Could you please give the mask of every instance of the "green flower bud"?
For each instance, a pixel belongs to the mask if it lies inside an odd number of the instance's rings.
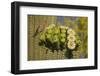
[[[65,33],[61,33],[60,36],[62,37],[66,37],[66,34]]]
[[[51,38],[51,34],[46,34],[46,38],[49,39]]]
[[[63,37],[61,40],[62,43],[65,43],[66,41],[65,37],[64,39]]]
[[[61,31],[59,30],[58,28],[54,30],[54,33],[57,34]]]
[[[66,33],[66,29],[61,29],[61,33]]]
[[[40,40],[45,41],[45,34],[41,34],[40,36]]]
[[[56,35],[54,35],[53,38],[53,42],[58,42],[59,40],[58,36]]]
[[[47,33],[51,34],[52,33],[52,29],[47,29]]]

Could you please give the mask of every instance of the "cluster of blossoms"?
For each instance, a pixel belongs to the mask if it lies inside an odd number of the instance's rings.
[[[67,34],[68,32],[68,38],[67,36],[68,43],[69,44],[67,44],[69,49],[75,49],[76,45],[75,40],[76,42],[75,31],[71,29],[68,29]]]
[[[52,50],[60,50],[67,49],[74,50],[78,45],[79,47],[79,43],[80,41],[78,35],[76,35],[75,31],[72,29],[65,26],[57,26],[53,24],[52,24],[47,27],[45,29],[40,35],[40,44]]]

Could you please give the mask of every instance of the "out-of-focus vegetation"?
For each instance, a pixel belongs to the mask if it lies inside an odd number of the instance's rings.
[[[65,18],[65,24],[66,24],[66,26],[73,28],[79,36],[80,38],[82,43],[81,43],[81,46],[80,49],[78,49],[79,52],[74,52],[74,53],[77,53],[77,54],[79,57],[87,58],[88,57],[88,18],[87,17],[67,17],[67,18]],[[78,53],[79,53],[79,54]],[[76,55],[76,54],[75,55]]]

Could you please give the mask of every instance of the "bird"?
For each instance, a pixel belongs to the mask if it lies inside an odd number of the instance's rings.
[[[37,33],[40,33],[45,29],[41,26],[43,25],[39,25],[36,30],[33,36],[34,37],[35,37],[39,34]]]

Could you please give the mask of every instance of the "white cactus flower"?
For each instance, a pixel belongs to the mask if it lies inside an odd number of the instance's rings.
[[[68,48],[71,49],[75,49],[76,45],[75,42],[71,41],[68,41]]]
[[[69,36],[68,34],[67,40],[70,41],[75,41],[76,39],[76,37],[74,35],[70,34]]]
[[[67,32],[68,34],[75,35],[75,31],[69,28]]]

